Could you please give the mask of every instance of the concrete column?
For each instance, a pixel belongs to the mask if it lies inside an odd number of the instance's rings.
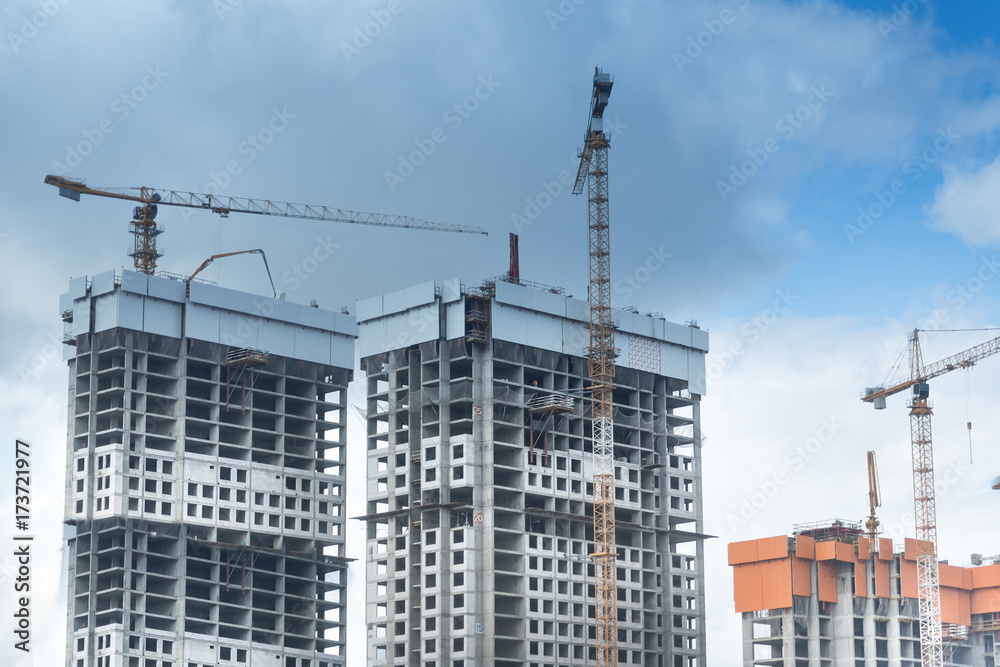
[[[822,667],[821,656],[821,627],[819,613],[818,586],[818,567],[816,561],[809,561],[812,594],[808,603],[807,628],[809,662],[809,667]]]
[[[482,513],[483,523],[473,525],[472,530],[475,547],[475,612],[474,624],[482,624],[483,634],[475,634],[475,653],[474,666],[479,667],[493,666],[495,659],[494,586],[494,548],[493,518],[494,496],[493,445],[492,441],[493,427],[493,371],[491,350],[477,344],[472,344],[473,366],[473,405],[481,406],[482,415],[474,421],[473,429],[475,486],[473,490],[473,513]]]
[[[753,614],[745,611],[742,615],[742,635],[743,657],[744,665],[751,665],[753,660],[754,653],[753,638]]]
[[[833,648],[832,655],[837,665],[837,661],[854,660],[854,633],[853,590],[851,576],[852,564],[837,562],[836,574],[837,590],[837,601],[833,609]]]

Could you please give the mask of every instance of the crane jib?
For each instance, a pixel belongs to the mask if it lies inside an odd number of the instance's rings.
[[[81,181],[73,181],[60,176],[48,175],[43,182],[57,187],[60,195],[80,202],[81,194],[87,194],[139,202],[146,205],[135,208],[131,231],[135,236],[135,250],[130,253],[135,260],[135,270],[150,274],[155,273],[156,259],[162,255],[156,249],[156,237],[163,230],[150,222],[155,218],[158,204],[209,210],[227,219],[232,212],[321,221],[417,230],[488,235],[482,227],[453,224],[440,224],[405,216],[358,212],[324,206],[300,204],[248,198],[222,197],[205,194],[149,188],[129,188],[107,189],[91,188]],[[135,189],[140,194],[131,194]]]

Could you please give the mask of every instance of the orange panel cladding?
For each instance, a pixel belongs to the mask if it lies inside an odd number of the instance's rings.
[[[1000,587],[988,587],[972,590],[970,598],[970,611],[972,614],[993,613],[1000,612]]]
[[[809,597],[812,593],[811,582],[810,561],[802,558],[792,558],[792,594],[798,596]]]
[[[818,578],[818,599],[822,602],[837,602],[836,562],[817,562]]]
[[[890,598],[890,565],[889,561],[879,560],[875,560],[875,596],[883,598]]]
[[[788,538],[784,536],[774,536],[776,537],[765,538],[757,540],[757,558],[761,561],[780,558],[786,558],[788,555]]]
[[[967,593],[960,589],[945,587],[941,587],[940,592],[941,614],[941,622],[969,626],[971,623],[969,608],[969,597]]]
[[[901,594],[903,597],[918,598],[917,573],[917,567],[915,562],[910,560],[900,559],[900,578]]]
[[[869,538],[863,537],[859,537],[858,544],[858,560],[869,560],[871,553],[871,544]]]
[[[761,574],[761,564],[757,563],[734,565],[734,599],[736,612],[741,613],[765,609],[762,605]]]
[[[734,565],[754,562],[758,560],[757,555],[757,540],[749,540],[745,541],[732,543],[728,544],[729,565]]]
[[[918,554],[918,546],[923,546],[923,553],[933,553],[933,547],[929,547],[929,543],[923,541],[919,541],[913,538],[904,538],[904,559],[912,561],[916,561]]]
[[[893,546],[891,538],[879,538],[879,551],[878,556],[880,560],[891,561],[893,558]]]
[[[981,588],[1000,586],[1000,565],[991,565],[979,567],[971,568],[972,578],[972,587],[976,589]]]
[[[796,555],[800,558],[815,559],[815,540],[811,537],[803,535],[799,535],[795,537],[795,549]]]
[[[867,561],[861,560],[855,562],[854,567],[854,580],[855,588],[854,593],[855,597],[867,597],[868,593],[867,589],[868,587],[868,578],[866,570],[866,565]]]
[[[834,560],[836,557],[836,542],[826,541],[815,544],[815,557],[817,561],[823,561]]]
[[[965,575],[966,569],[961,567],[944,564],[939,564],[939,582],[940,586],[968,590],[971,586],[965,586]]]
[[[856,558],[855,548],[853,544],[837,541],[839,542],[835,542],[836,546],[836,560],[851,563],[855,562]]]
[[[792,604],[792,581],[791,558],[773,560],[762,563],[762,604],[764,609],[777,609],[790,608]]]

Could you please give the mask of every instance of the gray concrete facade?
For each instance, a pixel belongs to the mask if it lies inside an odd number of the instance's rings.
[[[559,292],[500,281],[472,289],[450,280],[440,284],[427,283],[358,303],[359,343],[367,396],[367,592],[368,664],[434,667],[585,665],[593,661],[592,469],[586,350],[588,305]],[[614,395],[618,569],[619,664],[665,667],[705,666],[705,609],[700,410],[708,336],[703,330],[625,311],[615,311],[619,356]]]
[[[59,304],[66,330],[66,359],[69,367],[66,499],[65,520],[77,530],[70,542],[66,664],[72,667],[328,667],[345,665],[345,421],[346,387],[352,376],[356,324],[349,316],[194,282],[122,271],[75,279]]]

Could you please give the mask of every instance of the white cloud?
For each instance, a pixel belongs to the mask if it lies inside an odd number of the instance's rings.
[[[991,163],[975,171],[965,171],[950,165],[944,167],[944,182],[936,189],[934,202],[928,207],[931,227],[936,230],[955,234],[971,246],[990,246],[1000,243],[1000,156]]]

